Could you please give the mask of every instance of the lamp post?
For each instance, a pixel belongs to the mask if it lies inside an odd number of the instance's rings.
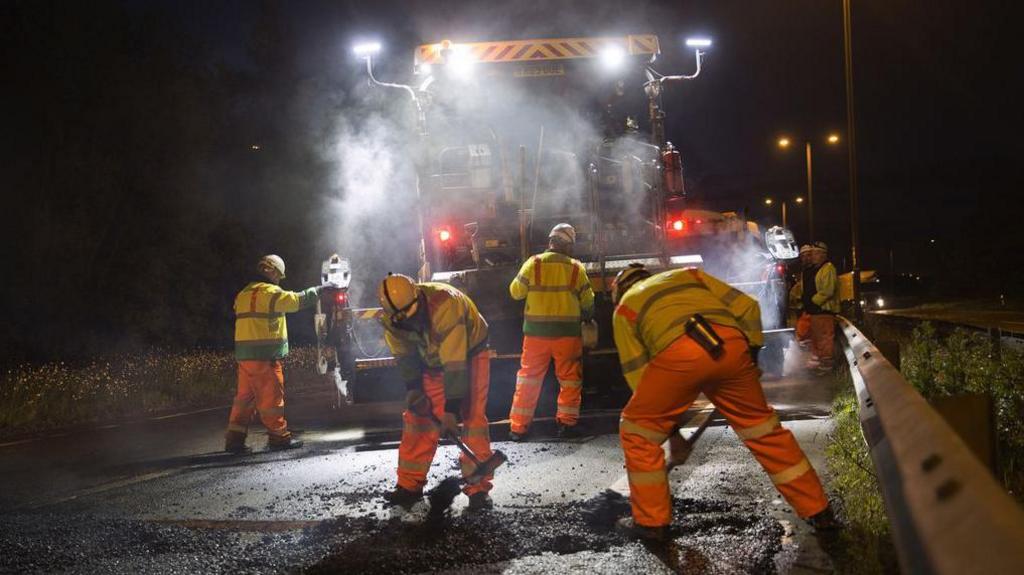
[[[784,199],[780,201],[781,206],[782,220],[782,227],[788,228],[787,221],[787,200]],[[773,205],[774,201],[772,198],[766,198],[764,201],[765,205],[769,206]],[[798,204],[802,204],[804,201],[803,197],[794,197],[794,203]]]
[[[848,158],[850,208],[851,242],[852,286],[856,322],[861,322],[863,318],[863,312],[860,302],[860,294],[861,290],[859,256],[860,250],[859,227],[859,203],[857,183],[857,174],[854,101],[851,5],[851,0],[843,0],[844,75],[845,81],[847,118]]]
[[[805,146],[806,183],[807,187],[808,231],[808,237],[811,242],[815,240],[813,204],[813,178],[812,143],[810,139],[804,141]],[[791,146],[792,142],[790,138],[784,136],[779,138],[777,142],[778,147],[782,149],[787,149]],[[825,141],[830,145],[835,145],[839,143],[840,139],[838,134],[833,133],[828,135]]]

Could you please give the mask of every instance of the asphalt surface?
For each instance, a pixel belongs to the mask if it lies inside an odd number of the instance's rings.
[[[628,513],[628,501],[610,488],[623,486],[624,470],[614,411],[590,412],[586,422],[590,436],[562,441],[543,437],[552,426],[542,421],[535,440],[523,445],[500,441],[507,426],[495,425],[491,434],[510,460],[496,473],[493,511],[469,513],[464,495],[457,497],[449,512],[421,524],[385,506],[380,496],[394,486],[399,405],[332,409],[331,390],[323,392],[289,399],[288,414],[293,428],[302,428],[307,447],[283,453],[262,452],[264,437],[249,437],[257,452],[243,457],[220,453],[226,410],[220,409],[154,421],[0,446],[0,469],[5,481],[0,497],[0,572],[69,573],[546,573],[580,569],[595,573],[742,573],[831,571],[831,561],[807,526],[793,514],[733,432],[715,417],[700,436],[687,463],[670,472],[676,508],[669,545],[635,543],[613,529],[615,519]],[[765,382],[766,392],[819,471],[824,472],[823,452],[832,382],[796,371],[782,380]],[[429,474],[431,486],[457,472],[456,447],[441,446]]]

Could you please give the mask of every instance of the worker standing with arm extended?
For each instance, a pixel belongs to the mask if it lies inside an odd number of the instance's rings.
[[[826,373],[833,368],[835,316],[840,308],[836,269],[828,259],[827,244],[819,241],[812,244],[811,257],[811,265],[805,277],[802,298],[805,311],[810,315],[810,329],[812,353],[814,358],[808,367],[814,368],[820,373]]]
[[[232,453],[245,453],[251,450],[246,445],[248,426],[254,414],[258,413],[268,433],[268,447],[272,450],[288,449],[302,447],[302,442],[292,438],[284,414],[284,379],[281,361],[289,353],[286,314],[313,306],[318,298],[320,287],[311,287],[300,292],[285,291],[278,285],[285,277],[285,265],[283,259],[275,255],[267,255],[260,259],[256,268],[261,278],[250,283],[236,295],[234,306],[235,316],[235,354],[238,365],[238,387],[229,418],[228,428],[225,437],[225,451]]]
[[[524,441],[533,419],[544,378],[553,358],[560,389],[558,396],[556,417],[560,437],[576,436],[582,396],[582,360],[583,346],[581,321],[592,321],[594,310],[594,294],[584,266],[571,256],[576,237],[575,229],[569,224],[562,223],[555,226],[549,234],[549,246],[546,251],[527,260],[509,286],[511,296],[517,300],[526,300],[523,329],[524,334],[521,359],[510,416],[510,438],[514,441]]]
[[[433,460],[442,431],[437,422],[451,435],[459,434],[457,415],[462,419],[461,439],[483,462],[492,456],[488,423],[485,412],[490,376],[490,357],[487,343],[488,325],[470,298],[452,286],[435,282],[415,283],[410,277],[390,273],[381,283],[378,295],[384,314],[381,320],[385,330],[385,340],[398,364],[399,373],[405,382],[407,408],[403,414],[404,425],[398,455],[397,488],[386,496],[388,502],[410,511],[422,498],[428,471]],[[480,510],[493,507],[488,492],[492,489],[491,477],[487,476],[477,483],[464,487],[463,491],[469,498],[469,509]],[[460,460],[464,477],[471,475],[476,467],[463,453]]]
[[[676,430],[678,420],[702,391],[753,453],[780,492],[798,514],[820,530],[836,526],[831,509],[817,475],[790,431],[782,427],[774,410],[766,402],[756,366],[756,351],[763,343],[759,306],[754,299],[696,268],[667,271],[653,276],[640,264],[632,264],[617,275],[611,293],[617,306],[613,318],[614,334],[623,372],[634,394],[621,413],[620,434],[629,481],[632,516],[621,520],[618,527],[634,537],[664,541],[671,521],[671,499],[662,443]]]
[[[799,249],[800,263],[801,267],[797,282],[790,291],[789,298],[790,306],[798,313],[795,328],[795,335],[798,345],[803,349],[807,349],[811,342],[811,316],[804,308],[802,298],[807,272],[812,266],[811,245],[805,244]]]

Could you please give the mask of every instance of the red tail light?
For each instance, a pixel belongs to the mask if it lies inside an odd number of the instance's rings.
[[[335,296],[336,303],[340,305],[345,305],[348,299],[347,292],[338,291]]]
[[[776,267],[777,271],[780,275],[784,275],[785,273],[785,266],[781,264],[780,264]]]
[[[684,232],[686,228],[686,222],[682,219],[672,219],[667,222],[667,227],[670,232],[678,234]]]
[[[442,228],[437,231],[438,238],[442,243],[446,243],[451,240],[452,236],[451,231],[446,228]]]

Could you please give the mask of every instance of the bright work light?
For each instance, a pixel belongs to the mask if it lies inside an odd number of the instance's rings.
[[[712,40],[708,38],[688,38],[685,42],[686,46],[690,47],[699,48],[706,48],[712,46]]]
[[[353,51],[357,56],[365,58],[378,54],[381,50],[381,44],[378,42],[369,42],[367,43],[363,43],[357,44],[353,47]]]

